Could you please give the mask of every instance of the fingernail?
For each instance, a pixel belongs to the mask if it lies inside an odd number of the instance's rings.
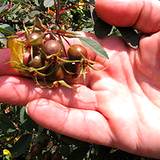
[[[34,106],[36,105],[32,105],[32,102],[30,102],[26,105],[25,110],[27,115],[31,115],[34,111],[36,107]]]
[[[27,104],[25,109],[27,114],[30,115],[34,112],[35,112],[36,108],[40,106],[40,107],[47,106],[49,105],[49,101],[46,99],[40,98],[42,99],[38,99],[31,101]]]
[[[26,114],[30,114],[28,112],[28,106],[27,104],[25,108]]]

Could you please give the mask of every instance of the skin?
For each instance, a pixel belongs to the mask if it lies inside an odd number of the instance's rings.
[[[160,2],[157,0],[111,0],[96,0],[96,9],[99,16],[105,21],[111,24],[121,26],[132,26],[147,34],[141,39],[138,50],[127,47],[121,39],[111,37],[99,41],[109,54],[109,61],[103,59],[97,56],[91,51],[87,52],[91,57],[105,66],[106,70],[97,71],[93,70],[88,73],[85,85],[81,84],[77,84],[74,90],[62,87],[57,89],[43,89],[35,85],[32,81],[19,76],[5,63],[9,60],[10,52],[7,48],[0,51],[0,101],[14,104],[27,105],[27,111],[29,116],[36,122],[44,127],[63,134],[82,140],[98,144],[119,148],[125,151],[139,155],[160,159],[160,95],[160,75],[159,71],[160,67]]]

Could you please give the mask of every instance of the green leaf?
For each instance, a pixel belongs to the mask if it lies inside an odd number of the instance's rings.
[[[0,0],[0,3],[5,3],[9,0]]]
[[[16,158],[20,156],[26,152],[27,151],[32,139],[32,135],[30,134],[24,134],[24,136],[23,134],[15,144],[12,149],[12,154],[14,158]]]
[[[15,131],[15,126],[14,125],[6,115],[2,113],[0,113],[0,129],[4,130],[2,131],[4,132],[8,132]]]
[[[5,47],[7,43],[7,39],[4,37],[6,36],[1,33],[0,34],[0,49],[2,46],[2,49],[4,45]]]
[[[0,6],[0,13],[2,13],[7,7],[7,5],[2,4],[2,6]]]
[[[38,126],[30,117],[26,115],[26,114],[25,112],[25,117],[24,117],[25,119],[22,118],[23,117],[23,115],[21,115],[22,117],[21,117],[21,122],[20,126],[21,130],[28,131],[28,132],[32,132],[34,128],[36,131],[38,127]]]
[[[31,18],[33,18],[40,14],[40,11],[36,10],[32,11],[28,14]]]
[[[40,6],[39,2],[40,1],[36,0],[34,2],[36,6]]]
[[[79,38],[82,43],[91,49],[99,55],[105,57],[105,58],[109,58],[107,53],[106,52],[98,42],[90,38],[82,37]]]
[[[7,36],[11,35],[15,33],[14,29],[9,25],[7,24],[1,24],[0,27],[0,33],[1,33]]]
[[[20,110],[20,123],[23,124],[26,120],[26,114],[25,107],[22,107]]]
[[[43,2],[44,6],[44,7],[49,8],[47,7],[52,7],[54,4],[54,0],[44,0],[44,4]]]

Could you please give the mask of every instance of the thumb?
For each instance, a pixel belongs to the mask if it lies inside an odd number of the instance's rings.
[[[106,22],[116,26],[133,26],[137,29],[143,32],[147,33],[156,32],[160,30],[160,13],[159,15],[160,7],[160,1],[156,0],[151,1],[147,0],[111,0],[113,1],[107,0],[97,0],[96,3],[96,9],[97,13],[101,19],[102,19]]]
[[[12,75],[14,74],[15,75],[19,73],[15,73],[17,72],[11,67],[9,62],[10,62],[11,53],[10,49],[6,48],[4,49],[0,49],[0,75],[9,75],[13,74]]]

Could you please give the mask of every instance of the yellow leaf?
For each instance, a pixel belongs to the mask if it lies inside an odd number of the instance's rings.
[[[14,65],[14,61],[15,62],[18,64],[22,64],[23,62],[23,56],[25,47],[24,43],[23,43],[19,40],[16,38],[8,38],[7,43],[7,47],[11,49],[11,59],[10,61],[11,65]]]

